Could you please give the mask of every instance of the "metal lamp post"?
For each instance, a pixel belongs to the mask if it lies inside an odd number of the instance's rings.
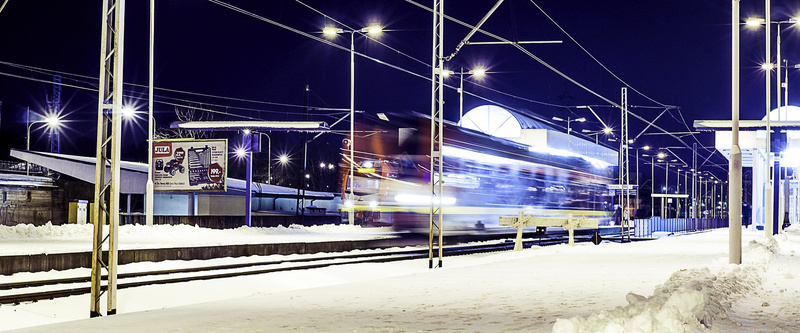
[[[581,132],[595,137],[595,142],[597,146],[599,143],[599,135],[604,134],[604,135],[608,135],[612,134],[613,130],[613,129],[609,127],[605,127],[605,128],[599,131],[594,131],[586,129],[582,129]],[[638,147],[637,149],[637,157],[638,155]]]
[[[271,184],[271,140],[270,136],[266,133],[260,132],[255,132],[258,134],[267,137],[268,141],[268,177],[267,184]]]
[[[734,0],[732,3],[732,36],[731,51],[732,55],[731,96],[732,105],[731,114],[731,133],[732,131],[729,170],[729,178],[730,182],[729,191],[729,211],[729,263],[734,264],[741,264],[741,230],[742,220],[741,216],[742,202],[742,161],[741,150],[739,146],[739,68],[740,65],[739,42],[739,0]],[[693,166],[693,193],[694,191],[694,173],[697,167],[695,162]]]
[[[450,75],[459,75],[460,84],[458,89],[459,97],[459,124],[463,116],[463,106],[464,84],[464,75],[472,75],[479,79],[486,75],[486,70],[482,68],[476,68],[472,70],[465,72],[463,66],[458,73],[456,72],[448,70],[443,71],[443,76],[446,77]]]
[[[252,214],[251,210],[252,206],[252,168],[253,150],[251,130],[245,128],[242,132],[242,146],[236,154],[245,157],[246,169],[245,192],[245,224],[247,227],[251,227],[252,218]]]
[[[26,136],[26,150],[30,150],[30,138],[31,128],[34,124],[39,123],[46,123],[47,128],[52,131],[57,130],[60,125],[60,119],[56,116],[49,116],[44,119],[45,120],[41,120],[30,122],[28,118],[28,122]],[[29,163],[26,162],[26,175],[29,175]]]
[[[775,226],[777,222],[773,215],[774,205],[774,194],[775,188],[773,172],[774,164],[771,149],[771,117],[770,113],[771,109],[770,83],[772,66],[770,52],[770,45],[771,35],[770,30],[771,24],[776,24],[778,29],[776,42],[777,70],[776,92],[779,115],[780,118],[781,96],[781,75],[780,71],[781,61],[780,57],[781,31],[781,24],[787,23],[794,24],[797,22],[794,18],[784,21],[770,21],[770,0],[765,0],[765,19],[750,18],[746,21],[746,25],[753,27],[759,27],[763,24],[765,27],[766,44],[765,49],[765,58],[767,62],[762,66],[766,71],[765,78],[766,86],[766,156],[768,165],[766,169],[768,173],[765,188],[765,229],[765,234],[769,237],[777,233]],[[738,14],[738,1],[734,5],[737,9]],[[738,85],[735,89],[738,97]],[[736,42],[738,48],[738,34]]]
[[[576,119],[572,119],[568,116],[566,120],[559,117],[554,117],[551,118],[556,121],[566,122],[567,124],[567,134],[569,135],[571,131],[571,122],[585,122],[587,118],[583,117],[577,118]]]
[[[155,14],[155,0],[149,0],[149,20],[150,24],[149,39],[148,92],[148,168],[145,198],[145,224],[151,227],[154,223],[154,192],[153,169],[153,163],[152,152],[155,121],[153,117],[154,63],[154,36]]]
[[[338,28],[327,27],[322,30],[325,35],[333,36],[342,33],[349,32],[351,36],[350,41],[350,141],[349,146],[350,168],[350,187],[348,211],[348,220],[349,224],[354,225],[354,206],[355,206],[353,190],[354,186],[354,168],[355,164],[354,157],[354,144],[355,140],[354,131],[354,73],[354,61],[355,57],[354,44],[354,36],[356,32],[375,34],[380,34],[383,29],[379,26],[373,26],[369,27],[366,27],[359,30],[345,30]]]

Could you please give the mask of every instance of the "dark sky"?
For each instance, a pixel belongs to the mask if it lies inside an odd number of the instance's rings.
[[[174,104],[191,105],[230,114],[270,120],[294,119],[303,113],[306,85],[310,86],[309,103],[312,107],[349,108],[349,53],[277,26],[204,0],[156,1],[156,86],[174,91],[156,91],[156,115],[159,128],[175,120]],[[613,73],[628,84],[630,111],[652,120],[664,109],[658,103],[680,107],[661,117],[656,124],[667,130],[685,132],[694,119],[730,119],[730,1],[601,1],[535,1],[559,25]],[[321,28],[337,21],[356,29],[379,22],[387,31],[378,39],[394,51],[356,34],[356,51],[422,76],[416,76],[361,57],[356,58],[356,109],[372,112],[430,112],[430,93],[431,13],[403,0],[370,1],[290,0],[246,1],[231,0],[225,2],[295,29],[321,37]],[[87,87],[95,84],[99,68],[101,1],[10,0],[0,16],[0,100],[2,104],[0,147],[5,160],[10,148],[25,148],[25,108],[42,113],[52,84],[12,77],[7,74],[50,81],[53,75],[17,66],[21,65],[63,72],[65,84]],[[543,118],[592,115],[573,106],[593,105],[607,123],[618,125],[620,112],[509,45],[467,45],[447,66],[454,69],[485,65],[491,74],[479,84],[502,94],[465,82],[465,91]],[[530,0],[505,0],[483,28],[510,40],[564,40],[563,44],[528,45],[526,49],[555,68],[608,99],[619,104],[621,82],[601,67],[555,26]],[[62,94],[63,117],[69,122],[62,137],[62,153],[94,156],[98,93],[64,86]],[[741,119],[758,119],[764,115],[764,73],[758,66],[764,59],[764,30],[753,31],[742,28]],[[124,82],[147,85],[148,0],[127,0]],[[446,2],[445,14],[475,25],[496,1],[450,1]],[[146,157],[146,124],[125,125],[123,159],[144,161]],[[312,145],[312,154],[319,159],[334,159],[342,137],[330,133]],[[782,49],[790,64],[800,63],[796,27],[784,28]],[[449,54],[469,30],[449,21],[445,26],[445,53]],[[675,147],[684,145],[650,129],[636,144]],[[297,133],[273,135],[273,150],[296,151]],[[794,2],[783,2],[772,8],[774,20],[788,19],[800,6]],[[125,95],[146,111],[146,88],[128,85]],[[446,118],[457,120],[459,96],[450,88],[446,95]],[[742,17],[763,16],[763,2],[742,1]],[[790,104],[797,104],[800,75],[790,71]],[[32,150],[48,150],[47,140],[34,125]],[[310,117],[332,123],[341,115],[315,110]],[[631,136],[639,133],[646,124],[631,117]],[[489,102],[466,96],[465,110]],[[696,134],[701,145],[713,145],[712,134]],[[600,130],[599,122],[574,125],[579,129]],[[239,120],[244,118],[215,113],[214,119]],[[333,41],[348,48],[349,33]],[[472,41],[490,41],[489,37],[478,33]],[[722,168],[703,167],[722,175]],[[333,129],[347,130],[346,121]],[[419,0],[422,5],[431,6],[431,1]],[[693,137],[685,137],[688,144],[696,141]]]

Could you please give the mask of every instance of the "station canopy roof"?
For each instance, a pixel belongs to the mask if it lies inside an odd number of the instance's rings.
[[[510,138],[521,137],[521,129],[543,129],[556,130],[552,127],[516,112],[492,105],[482,105],[471,110],[466,113],[458,124],[463,127],[479,131],[489,135],[506,138]]]
[[[515,141],[529,146],[529,150],[546,151],[552,154],[581,156],[590,161],[599,161],[606,165],[614,166],[618,164],[618,155],[617,151],[584,139],[564,133],[547,124],[517,112],[508,110],[498,106],[490,105],[482,105],[471,110],[464,114],[458,125],[462,127],[478,131],[493,136]]]

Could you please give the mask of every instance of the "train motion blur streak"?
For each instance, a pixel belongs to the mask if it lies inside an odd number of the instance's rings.
[[[612,200],[607,185],[611,183],[612,170],[602,162],[567,152],[535,150],[526,145],[461,127],[453,123],[445,123],[443,204],[445,229],[455,232],[485,232],[510,230],[498,225],[499,216],[516,216],[520,210],[538,217],[566,217],[568,213],[602,220],[600,226],[612,225]],[[356,129],[359,150],[355,155],[354,203],[350,203],[345,194],[349,192],[349,156],[343,155],[340,171],[341,194],[345,207],[354,204],[355,223],[367,225],[390,225],[399,230],[427,233],[430,201],[429,185],[431,174],[428,169],[429,153],[429,118],[423,115],[412,113],[374,116],[365,114]],[[341,210],[346,215],[347,208]]]

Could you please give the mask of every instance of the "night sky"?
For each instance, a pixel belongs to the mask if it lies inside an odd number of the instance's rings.
[[[620,102],[620,88],[628,84],[630,111],[652,120],[668,105],[675,106],[655,123],[662,129],[684,133],[695,119],[730,119],[730,37],[731,5],[730,1],[548,1],[506,0],[482,28],[513,41],[564,40],[563,44],[526,45],[526,49],[550,65],[613,102]],[[306,103],[314,108],[349,109],[349,33],[332,40],[343,50],[205,0],[156,1],[155,86],[170,90],[157,90],[155,112],[159,128],[175,120],[175,105],[187,105],[215,111],[215,120],[282,120],[303,118]],[[64,72],[62,83],[88,88],[97,85],[102,1],[9,0],[0,17],[0,99],[3,108],[0,120],[0,159],[8,160],[9,148],[25,148],[25,109],[43,114],[53,71]],[[392,50],[357,33],[355,51],[404,69],[400,70],[356,56],[356,109],[368,112],[430,112],[431,14],[408,1],[280,1],[228,1],[231,5],[321,39],[324,25],[358,29],[378,22],[386,31],[377,39]],[[575,130],[601,130],[601,126],[588,111],[574,106],[591,105],[609,125],[619,125],[619,111],[509,45],[467,45],[446,65],[451,69],[485,66],[490,74],[480,82],[466,76],[465,91],[542,119],[585,117],[591,121],[573,125]],[[93,156],[97,113],[97,92],[64,86],[62,93],[62,116],[68,123],[62,135],[62,153]],[[764,30],[741,29],[741,119],[760,119],[764,114]],[[148,28],[148,0],[127,0],[124,82],[147,85]],[[146,162],[146,122],[124,125],[123,159]],[[445,14],[475,25],[496,1],[451,1],[446,1]],[[326,134],[311,144],[309,154],[313,163],[337,160],[342,134]],[[273,133],[273,153],[300,154],[300,134]],[[797,27],[784,27],[782,53],[791,66],[799,63]],[[635,144],[678,148],[685,145],[650,128]],[[445,23],[445,53],[450,54],[469,30],[452,22]],[[800,3],[787,1],[773,4],[772,20],[785,20],[800,12]],[[125,93],[130,102],[146,112],[146,87],[129,85]],[[446,90],[446,119],[457,120],[459,99],[454,88]],[[741,17],[764,16],[763,1],[741,1]],[[800,74],[789,70],[789,101],[795,105],[800,97]],[[312,110],[308,118],[332,123],[344,114],[336,111]],[[703,168],[725,178],[724,158],[712,157]],[[713,145],[713,134],[703,133],[683,138],[687,144]],[[35,124],[30,148],[43,151],[50,147]],[[619,79],[601,67],[553,23],[551,18]],[[465,95],[465,110],[490,102]],[[630,117],[631,137],[639,133],[647,124]],[[493,39],[478,33],[470,41],[489,41]],[[218,133],[218,137],[231,137],[232,146],[236,140],[231,133]],[[333,130],[346,131],[349,123],[343,122]],[[674,150],[690,162],[689,151]],[[432,1],[418,0],[430,8]],[[457,87],[456,78],[447,83]],[[700,161],[710,154],[703,151]]]

